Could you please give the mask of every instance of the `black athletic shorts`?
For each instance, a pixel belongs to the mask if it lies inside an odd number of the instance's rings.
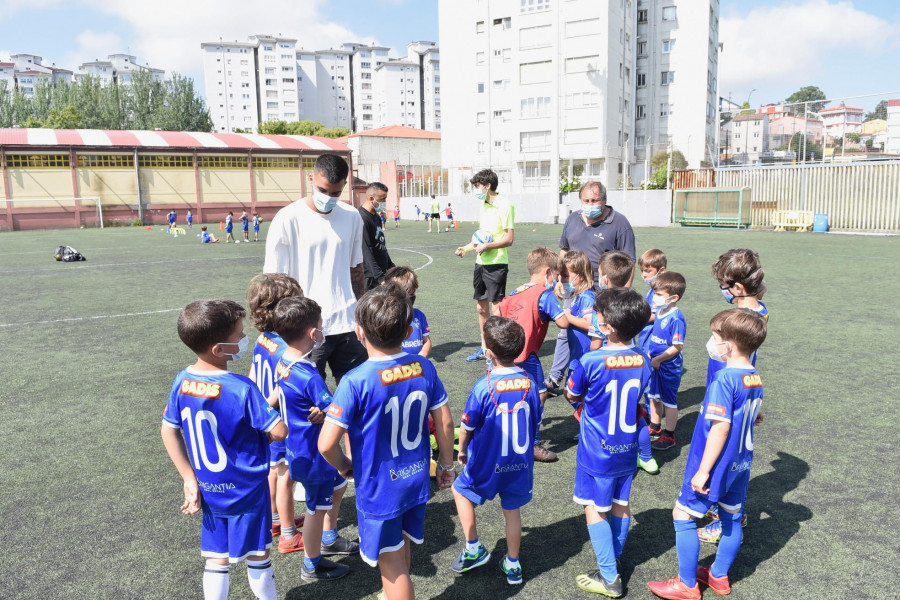
[[[326,336],[324,345],[313,352],[308,359],[315,363],[322,378],[326,379],[326,364],[330,367],[333,377],[337,380],[347,373],[367,360],[369,355],[353,331],[344,333]]]
[[[508,264],[482,265],[476,264],[473,277],[474,297],[475,300],[488,300],[491,302],[499,302],[505,297],[505,293],[508,271]]]
[[[440,220],[440,213],[431,213],[430,218],[433,220]]]

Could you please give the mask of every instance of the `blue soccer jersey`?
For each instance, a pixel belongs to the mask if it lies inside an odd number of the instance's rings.
[[[648,353],[651,358],[660,355],[672,346],[683,346],[686,332],[686,322],[683,314],[679,308],[675,307],[664,315],[657,314],[650,335]],[[682,353],[679,352],[676,356],[660,364],[660,372],[664,373],[681,375],[682,371],[683,359]]]
[[[255,216],[253,220],[253,225],[255,233],[256,232],[258,232],[260,227],[260,221],[259,217]]]
[[[192,224],[193,218],[193,216],[191,212],[187,213],[186,218],[187,222],[189,225]]]
[[[207,231],[203,231],[201,234],[201,239],[202,243],[211,243],[211,236]]]
[[[590,350],[590,329],[581,329],[571,324],[567,330],[567,336],[570,355],[570,362],[578,359]],[[578,295],[573,301],[570,309],[572,316],[586,318],[593,323],[595,294],[594,289],[589,289]]]
[[[430,329],[425,314],[420,310],[415,308],[413,312],[412,329],[411,333],[402,344],[402,351],[412,354],[420,354],[425,342],[425,337],[430,335]]]
[[[255,381],[257,386],[264,398],[270,397],[275,387],[275,369],[287,345],[280,336],[273,332],[263,332],[257,339],[253,349],[253,360],[250,374],[250,378]],[[282,452],[286,442],[282,441],[273,441],[270,448],[274,456],[273,460],[280,460],[284,457]],[[282,419],[286,421],[282,413]]]
[[[400,354],[368,360],[342,378],[327,414],[328,421],[347,429],[350,437],[358,513],[365,519],[389,520],[428,500],[429,488],[430,445],[427,420],[429,412],[447,404],[447,395],[432,363],[416,355]]]
[[[617,477],[634,472],[638,454],[638,402],[649,382],[651,371],[649,359],[632,345],[624,348],[614,348],[604,347],[588,353],[574,363],[566,388],[572,395],[583,396],[584,408],[581,415],[576,467],[595,477]]]
[[[225,223],[226,227],[226,231],[227,233],[231,233],[233,228],[233,219],[231,215],[230,215],[226,217]]]
[[[313,485],[333,480],[338,473],[324,458],[319,452],[317,447],[321,424],[316,425],[309,422],[310,412],[314,406],[325,412],[332,401],[332,396],[315,365],[307,360],[289,361],[282,357],[276,368],[276,378],[279,391],[279,404],[283,419],[288,427],[288,436],[285,441],[287,458],[292,479]]]
[[[244,231],[248,231],[249,229],[249,218],[245,215],[241,217],[242,225],[242,230]]]
[[[533,485],[533,447],[537,437],[542,410],[536,384],[522,368],[497,367],[474,384],[461,417],[461,427],[473,432],[469,446],[467,463],[459,477],[460,484],[475,489],[480,496],[490,498],[501,492],[524,496],[531,494]]]
[[[173,225],[176,221],[176,215],[175,211],[171,211],[167,216],[168,216],[168,222]]]
[[[725,367],[726,362],[709,358],[708,363],[708,368],[706,385],[708,387],[715,378],[716,374]],[[763,316],[766,321],[768,321],[769,312],[763,303],[759,302],[759,309],[751,309]],[[750,355],[751,364],[756,365],[758,350]]]
[[[698,420],[695,427],[685,468],[685,481],[690,482],[700,466],[712,424],[717,421],[730,422],[731,427],[723,449],[711,472],[708,484],[710,501],[717,501],[731,489],[736,481],[745,484],[749,479],[748,474],[753,456],[754,423],[761,407],[763,396],[763,388],[760,376],[754,368],[726,368],[718,372],[714,380],[707,389]]]
[[[267,496],[269,465],[267,433],[280,422],[279,414],[266,403],[256,386],[249,378],[224,371],[196,371],[189,367],[180,372],[173,383],[170,397],[163,415],[163,424],[176,429],[183,429],[187,451],[199,484],[202,500],[214,514],[231,515],[241,514],[253,509]]]

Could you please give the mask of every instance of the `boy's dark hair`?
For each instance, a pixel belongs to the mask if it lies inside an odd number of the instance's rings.
[[[417,274],[414,269],[408,266],[395,266],[388,269],[384,276],[383,283],[393,283],[405,291],[408,296],[414,295],[419,286]]]
[[[205,226],[201,226],[201,231],[207,231],[207,226],[203,225]]]
[[[651,318],[651,308],[644,298],[638,292],[631,288],[607,288],[599,291],[596,296],[594,306],[598,314],[602,314],[604,322],[611,326],[618,334],[622,342],[636,337]]]
[[[341,182],[346,180],[349,172],[349,167],[346,161],[340,156],[333,154],[322,154],[316,160],[314,166],[314,172],[323,174],[328,182],[333,184]]]
[[[682,300],[686,287],[686,282],[683,276],[679,273],[672,271],[667,271],[658,274],[653,280],[650,285],[653,291],[661,292],[665,292],[670,295],[677,295]]]
[[[233,212],[231,210],[230,212],[229,210],[228,215],[233,216]]]
[[[389,191],[387,186],[380,182],[371,182],[366,189],[366,195],[373,194],[377,191],[385,192],[386,193]]]
[[[489,187],[491,191],[496,192],[498,185],[498,178],[495,172],[489,169],[484,169],[475,174],[470,181],[473,185],[478,185],[478,184]]]
[[[710,326],[713,332],[719,335],[722,341],[728,341],[734,343],[743,353],[750,354],[758,349],[765,340],[767,332],[767,323],[765,318],[757,312],[744,308],[731,308],[723,311],[715,315],[710,322]]]
[[[360,299],[355,310],[355,319],[364,332],[366,340],[377,348],[382,349],[392,348],[400,346],[408,334],[409,329],[413,316],[413,309],[406,293],[400,286],[394,283],[388,283],[376,287],[363,295]]]
[[[609,251],[600,256],[598,263],[598,268],[609,281],[610,286],[619,288],[628,286],[634,271],[635,262],[627,253],[620,251]]]
[[[763,288],[764,272],[760,262],[758,253],[750,249],[743,248],[739,249],[732,249],[721,255],[712,266],[712,273],[720,285],[732,286],[736,283],[741,283],[749,296],[756,296]]]
[[[559,262],[559,255],[546,247],[540,247],[531,251],[527,257],[527,268],[530,276],[548,267],[554,272],[558,272]]]
[[[209,351],[214,345],[225,341],[237,322],[244,318],[246,313],[243,307],[236,302],[230,300],[216,299],[194,301],[188,304],[180,311],[177,321],[177,328],[179,336],[183,343],[198,355]]]
[[[646,267],[644,266],[655,268],[658,270],[667,266],[667,256],[662,250],[656,249],[650,249],[643,253],[639,258],[637,262],[639,267]]]
[[[278,302],[274,310],[273,319],[274,331],[280,335],[288,345],[300,339],[311,329],[316,327],[322,315],[321,307],[311,298],[294,296],[283,298]]]
[[[498,316],[491,316],[486,319],[483,327],[485,347],[493,353],[500,362],[507,363],[513,362],[521,353],[525,346],[525,331],[518,323],[511,319]]]
[[[283,273],[261,273],[252,278],[247,291],[246,296],[250,317],[255,328],[260,331],[277,331],[274,327],[274,310],[281,299],[293,296],[303,297],[303,290],[297,280]]]

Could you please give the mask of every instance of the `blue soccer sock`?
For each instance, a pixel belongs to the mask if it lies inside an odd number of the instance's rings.
[[[719,514],[722,527],[722,532],[717,551],[715,560],[711,568],[711,574],[718,578],[727,575],[729,570],[735,559],[742,542],[742,529],[741,525],[742,513],[740,512],[732,514],[720,509]]]
[[[604,519],[596,523],[590,524],[587,527],[597,560],[600,572],[604,579],[611,582],[615,580],[618,575],[615,559],[614,542],[612,531],[609,522]]]
[[[610,514],[609,521],[613,538],[614,549],[616,560],[621,556],[628,535],[630,524],[630,516],[624,517],[617,517]]]
[[[696,572],[699,558],[700,542],[697,533],[697,525],[694,519],[674,520],[674,526],[676,534],[676,547],[679,565],[679,575],[682,582],[689,587],[696,587]]]
[[[639,428],[638,434],[639,452],[641,460],[647,462],[653,458],[652,453],[650,435],[649,427],[645,425]]]
[[[304,557],[304,564],[305,568],[309,571],[314,571],[321,560],[322,556],[321,555],[314,558],[310,558],[307,556]]]
[[[329,545],[335,542],[338,536],[337,528],[323,531],[322,536],[322,544]]]

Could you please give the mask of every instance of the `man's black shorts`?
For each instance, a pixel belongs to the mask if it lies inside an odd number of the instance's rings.
[[[505,297],[505,293],[508,271],[508,264],[496,264],[494,265],[476,265],[473,278],[474,296],[474,300],[488,300],[491,302],[499,302]]]
[[[440,220],[440,213],[431,213],[430,218],[433,220]]]
[[[330,367],[332,374],[336,380],[367,360],[368,356],[364,346],[359,341],[354,331],[326,336],[324,345],[313,352],[308,359],[315,363],[322,378],[326,379],[326,364]]]

